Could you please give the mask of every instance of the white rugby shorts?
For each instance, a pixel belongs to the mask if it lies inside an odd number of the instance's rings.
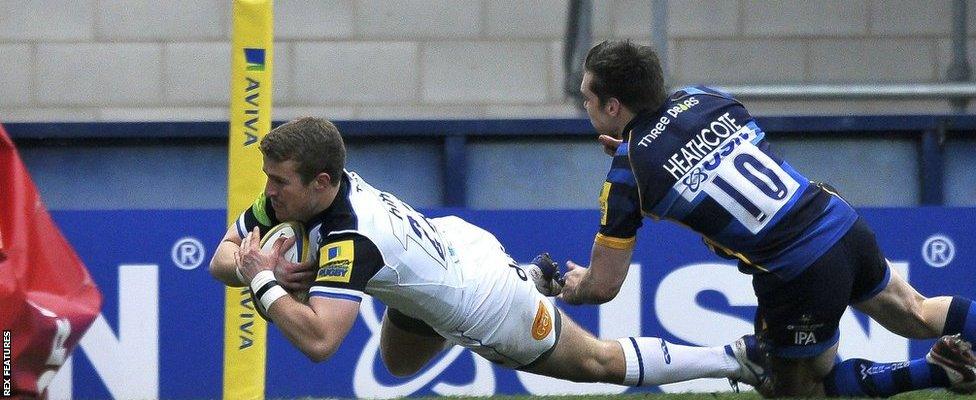
[[[518,264],[507,254],[499,241],[490,233],[457,217],[433,218],[433,223],[452,244],[463,275],[462,302],[461,306],[462,312],[459,324],[452,329],[444,330],[439,327],[432,327],[452,342],[468,348],[487,359],[511,368],[525,367],[540,359],[554,348],[560,333],[560,317],[551,298],[546,297],[539,293],[524,271],[516,268]]]

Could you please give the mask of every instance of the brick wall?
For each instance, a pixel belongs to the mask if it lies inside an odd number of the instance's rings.
[[[562,98],[562,38],[568,12],[567,0],[337,0],[315,1],[276,0],[276,17],[274,115],[277,120],[312,114],[338,119],[425,118],[576,117],[575,106]],[[85,0],[0,0],[0,121],[223,120],[227,115],[229,54],[230,4],[222,0],[163,1]],[[669,65],[674,84],[695,83],[724,84],[880,82],[884,83],[939,82],[950,62],[950,0],[823,0],[815,1],[673,0],[669,1]],[[943,112],[950,108],[941,101],[864,102],[833,101],[757,102],[750,104],[756,114]],[[628,38],[650,43],[651,2],[630,0],[596,1],[593,14],[595,39]],[[970,28],[970,63],[976,68],[976,28]],[[976,0],[969,0],[969,27],[976,27]]]

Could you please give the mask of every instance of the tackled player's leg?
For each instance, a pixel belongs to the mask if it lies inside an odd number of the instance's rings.
[[[613,340],[600,340],[576,324],[561,311],[557,310],[563,323],[562,335],[552,349],[539,359],[522,369],[537,373],[575,381],[616,383],[633,386],[658,385],[705,377],[728,378],[733,381],[733,387],[737,390],[739,381],[763,389],[767,386],[767,370],[766,353],[754,336],[747,335],[726,346],[711,347],[684,346],[666,342],[661,338],[645,337],[630,337]],[[539,292],[551,296],[557,294],[562,285],[558,277],[558,266],[548,254],[544,253],[534,259],[527,271]]]
[[[444,349],[446,345],[446,340],[438,334],[428,325],[422,321],[409,317],[394,309],[388,308],[383,317],[380,340],[381,358],[391,374],[398,377],[404,377],[412,375],[421,370],[427,363]]]
[[[600,340],[582,328],[561,311],[557,309],[561,316],[562,331],[558,340],[551,351],[535,362],[519,369],[534,373],[579,382],[603,382],[619,384],[623,384],[626,372],[626,365],[621,345],[616,341]]]
[[[727,346],[705,347],[677,345],[655,337],[631,337],[614,340],[600,340],[570,319],[565,313],[557,309],[561,316],[562,332],[553,349],[529,365],[519,368],[528,372],[579,382],[601,382],[637,386],[654,386],[685,381],[700,378],[727,378],[746,383],[756,387],[764,387],[767,380],[764,363],[757,348],[759,343],[747,336]]]
[[[653,386],[701,378],[730,378],[752,385],[762,386],[766,380],[765,369],[755,348],[757,342],[743,339],[726,346],[704,347],[679,345],[652,337],[630,337],[603,341],[581,327],[554,304],[554,299],[542,295],[517,264],[507,266],[501,262],[482,265],[478,273],[489,275],[490,290],[473,289],[480,285],[472,285],[473,290],[484,295],[475,312],[468,314],[471,321],[479,321],[474,324],[463,324],[465,329],[447,333],[452,341],[469,348],[485,358],[510,368],[578,382],[598,382],[636,386]]]
[[[614,340],[600,340],[579,326],[556,307],[553,298],[544,296],[526,271],[507,254],[502,246],[492,234],[457,218],[447,217],[432,220],[454,249],[458,259],[456,266],[463,271],[463,284],[458,285],[456,318],[446,325],[437,327],[437,331],[451,342],[465,347],[491,361],[506,367],[581,382],[601,382],[636,386],[664,384],[704,377],[732,378],[758,385],[766,375],[759,363],[749,363],[747,354],[756,354],[741,340],[742,345],[709,347],[683,346],[666,342],[659,338],[637,337]]]

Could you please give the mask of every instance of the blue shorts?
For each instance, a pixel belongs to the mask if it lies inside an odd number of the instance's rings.
[[[815,357],[838,342],[838,323],[848,305],[871,299],[884,289],[890,278],[890,270],[872,231],[862,218],[858,219],[847,233],[824,254],[799,275],[788,281],[783,281],[773,274],[758,274],[753,276],[753,286],[759,302],[756,318],[756,330],[771,346],[772,355],[783,358],[802,358]]]

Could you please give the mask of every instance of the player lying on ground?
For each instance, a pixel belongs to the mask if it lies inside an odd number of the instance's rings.
[[[688,87],[666,95],[658,57],[651,48],[626,42],[604,42],[589,50],[581,90],[588,115],[613,161],[601,198],[603,214],[601,228],[593,246],[589,269],[570,263],[562,298],[571,303],[598,303],[612,300],[625,278],[643,215],[675,221],[701,234],[708,245],[720,255],[738,261],[740,271],[752,275],[758,303],[756,330],[771,342],[774,395],[786,396],[885,396],[926,387],[947,387],[967,394],[976,391],[976,364],[969,343],[976,339],[976,304],[963,297],[925,298],[889,267],[870,228],[851,206],[827,185],[812,183],[772,151],[764,132],[743,105],[728,94],[708,87]],[[909,338],[934,338],[944,335],[934,346],[926,358],[902,363],[878,363],[854,358],[837,364],[838,323],[848,304],[865,313],[893,332]]]
[[[753,336],[744,337],[727,346],[709,347],[682,346],[651,337],[632,337],[603,341],[588,333],[555,307],[552,299],[541,294],[493,235],[456,217],[428,219],[393,195],[375,189],[356,174],[344,170],[345,150],[340,134],[331,122],[305,117],[275,128],[261,142],[267,184],[263,195],[230,226],[211,263],[210,273],[228,286],[249,285],[275,326],[298,348],[315,362],[327,359],[335,352],[358,317],[361,298],[368,293],[389,306],[382,321],[381,356],[390,373],[399,376],[413,375],[448,345],[462,345],[487,359],[507,367],[574,381],[640,385],[657,385],[704,377],[725,377],[760,386],[766,377],[754,361],[760,356]],[[271,252],[262,252],[259,242],[262,233],[282,221],[300,221],[306,225],[314,252],[308,265],[287,262],[280,255],[288,240],[277,241]],[[306,304],[286,294],[286,290],[310,294]],[[547,257],[540,257],[535,262],[554,271]]]

